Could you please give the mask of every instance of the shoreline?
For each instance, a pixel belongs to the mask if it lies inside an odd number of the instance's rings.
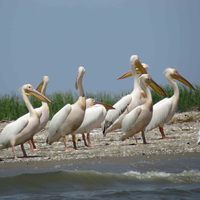
[[[75,162],[80,164],[87,162],[91,163],[101,161],[106,163],[106,160],[112,160],[108,162],[112,162],[115,160],[120,160],[122,161],[127,158],[138,160],[141,159],[153,159],[157,157],[164,158],[173,157],[181,157],[187,155],[198,155],[200,152],[200,145],[197,145],[197,135],[200,123],[200,112],[192,111],[193,112],[177,113],[168,125],[167,123],[165,127],[166,136],[175,138],[159,140],[160,134],[157,128],[145,134],[148,144],[144,145],[141,138],[140,134],[137,135],[138,139],[138,145],[133,138],[122,141],[119,140],[122,134],[120,130],[108,134],[104,138],[100,129],[94,130],[91,134],[92,148],[85,147],[83,141],[80,141],[81,135],[76,135],[79,140],[77,143],[78,150],[72,149],[72,142],[70,136],[67,145],[70,149],[65,153],[63,142],[59,142],[55,143],[50,146],[45,143],[45,141],[47,134],[47,130],[41,132],[35,135],[36,146],[40,149],[37,151],[31,152],[28,144],[25,144],[25,148],[29,157],[27,158],[21,158],[13,160],[11,148],[1,150],[0,157],[2,159],[0,162],[0,169],[1,175],[4,170],[6,174],[9,170],[14,171],[18,170],[23,172],[26,168],[41,169],[53,168],[57,165],[63,166],[67,164],[76,165]],[[17,145],[16,150],[17,156],[22,156],[21,148]],[[4,122],[0,123],[1,129],[7,124]]]
[[[148,155],[150,156],[142,155],[137,155],[125,157],[117,157],[87,158],[83,158],[75,160],[70,159],[57,161],[58,160],[46,160],[36,161],[32,160],[27,162],[10,162],[4,163],[4,165],[0,167],[0,178],[5,177],[17,176],[24,174],[34,174],[51,173],[63,171],[90,171],[112,173],[122,173],[130,171],[134,171],[138,172],[143,173],[151,171],[164,172],[170,173],[181,172],[191,170],[200,170],[200,164],[199,153],[186,153],[155,155]]]

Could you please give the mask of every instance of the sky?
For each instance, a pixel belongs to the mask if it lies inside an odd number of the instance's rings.
[[[168,84],[162,72],[168,67],[174,67],[185,77],[194,84],[200,84],[200,80],[199,76],[200,72],[200,21],[200,0],[0,0],[0,95],[18,93],[18,89],[25,83],[31,83],[35,88],[41,80],[43,75],[48,75],[50,79],[46,93],[75,91],[75,82],[78,66],[83,65],[86,70],[85,76],[83,82],[85,91],[90,92],[105,92],[118,93],[124,91],[130,91],[133,86],[133,79],[130,78],[122,81],[117,81],[116,78],[120,75],[130,70],[130,56],[134,54],[139,55],[141,61],[149,65],[149,71],[154,80],[158,83],[164,85]]]

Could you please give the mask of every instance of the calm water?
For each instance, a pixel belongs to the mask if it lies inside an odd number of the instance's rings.
[[[42,172],[36,169],[32,171],[30,169],[24,172],[17,171],[16,174],[0,172],[0,199],[52,199],[91,200],[97,200],[102,199],[106,200],[121,199],[175,199],[200,199],[200,160],[197,154],[193,157],[189,156],[184,156],[180,158],[164,158],[153,160],[149,159],[143,160],[137,160],[123,159],[104,161],[106,160],[81,163],[80,162],[72,165],[57,165],[52,168]]]

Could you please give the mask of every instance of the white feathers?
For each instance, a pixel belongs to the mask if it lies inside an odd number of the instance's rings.
[[[48,143],[50,143],[50,144],[54,141],[54,137],[56,137],[55,141],[56,140],[59,139],[62,133],[58,130],[62,127],[62,125],[67,118],[72,109],[70,104],[68,104],[66,105],[60,110],[55,114],[50,122],[48,132],[49,130],[48,139]]]
[[[97,105],[99,104],[92,106],[86,109],[84,119],[81,125],[76,131],[76,133],[88,133],[95,128],[100,128],[103,121],[105,119],[106,111],[105,107],[102,105]]]
[[[108,110],[108,111],[105,118],[105,122],[103,124],[103,128],[105,133],[107,133],[111,131],[121,127],[121,118],[123,114],[132,100],[131,94],[130,94],[123,97],[117,102],[112,106],[116,109],[114,109]]]
[[[29,121],[27,117],[21,116],[23,117],[18,118],[16,121],[12,122],[5,126],[5,127],[2,131],[0,135],[0,143],[1,145],[0,144],[1,149],[6,148],[11,146],[11,143],[10,143],[12,139],[13,139],[27,126]]]
[[[166,98],[162,100],[157,103],[153,106],[153,114],[150,122],[147,126],[145,130],[146,132],[151,130],[159,126],[163,126],[166,121],[167,120],[170,113],[171,113],[172,107],[172,103],[170,98]]]
[[[135,124],[136,121],[141,113],[142,109],[141,110],[141,106],[139,106],[137,107],[125,116],[122,122],[122,131],[126,133],[127,132],[131,131],[134,128]]]

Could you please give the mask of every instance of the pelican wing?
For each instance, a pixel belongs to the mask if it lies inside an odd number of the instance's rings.
[[[171,111],[172,107],[172,101],[171,103],[170,98],[166,98],[162,100],[157,103],[153,106],[153,114],[150,122],[147,126],[145,130],[145,131],[149,131],[159,126],[162,126],[166,121]]]
[[[113,105],[114,108],[122,111],[123,112],[127,107],[130,103],[132,99],[131,95],[129,94],[123,97]]]
[[[136,122],[141,112],[142,111],[141,106],[138,106],[125,116],[122,122],[122,131],[126,133],[130,131],[134,128]]]
[[[70,104],[68,104],[66,105],[54,115],[50,123],[49,128],[49,134],[55,134],[59,129],[64,122],[67,118],[72,109]]]
[[[95,128],[100,128],[101,124],[104,119],[106,114],[106,110],[104,106],[100,105],[96,104],[98,105],[95,105],[86,109],[84,119],[81,125],[76,131],[78,133],[84,133],[89,132]]]
[[[123,97],[118,101],[118,102],[113,105],[113,106],[115,109],[108,110],[107,115],[106,113],[105,121],[103,126],[104,132],[107,132],[113,128],[111,127],[114,123],[120,116],[121,115],[122,115],[127,108],[129,104],[130,104],[132,99],[131,95],[127,95]]]
[[[19,118],[15,121],[10,123],[6,126],[5,127],[2,131],[0,135],[0,144],[1,148],[8,146],[10,144],[10,140],[14,137],[21,133],[26,126],[27,126],[29,121],[28,119],[28,115],[25,115]]]

